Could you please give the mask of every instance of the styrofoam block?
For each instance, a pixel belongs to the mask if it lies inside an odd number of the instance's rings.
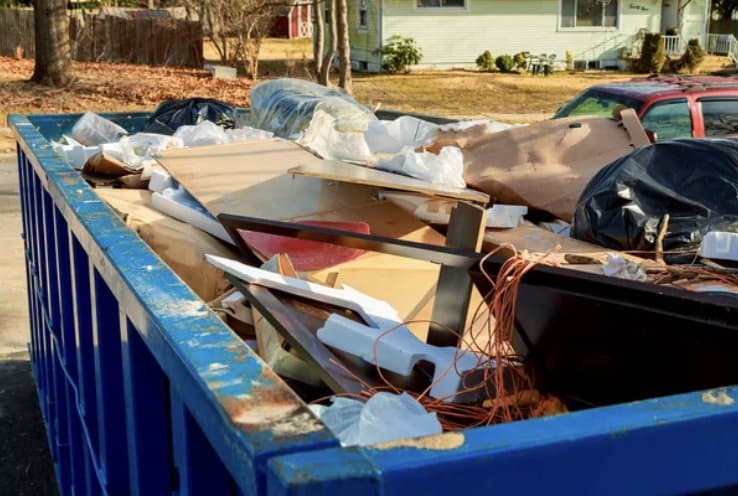
[[[155,167],[152,171],[148,187],[149,190],[155,192],[160,192],[160,193],[166,189],[179,187],[177,183],[169,173],[159,167]]]
[[[488,213],[486,226],[490,228],[513,228],[518,227],[522,220],[522,217],[528,213],[528,207],[526,206],[510,205],[496,204],[487,210]]]
[[[703,257],[717,259],[738,261],[738,233],[714,231],[707,233],[704,237],[699,249],[699,255]]]
[[[468,372],[479,368],[487,362],[470,351],[462,351],[455,347],[439,347],[428,344],[418,339],[406,326],[396,323],[392,326],[372,327],[361,324],[337,314],[331,314],[317,334],[318,339],[325,344],[360,358],[369,363],[404,376],[409,376],[419,361],[426,361],[434,364],[434,375],[430,392],[431,397],[452,401],[457,400],[456,393],[463,388],[463,376]]]

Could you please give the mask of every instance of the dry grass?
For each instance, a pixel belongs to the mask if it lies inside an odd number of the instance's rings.
[[[517,121],[544,118],[585,88],[599,83],[630,79],[635,75],[618,72],[598,72],[575,74],[560,73],[547,77],[518,74],[481,73],[470,71],[452,71],[448,72],[421,72],[395,76],[385,75],[355,75],[354,87],[357,98],[362,102],[374,104],[381,103],[382,107],[407,111],[454,116],[485,116]],[[528,114],[528,116],[516,116],[516,114]]]
[[[33,72],[33,61],[0,57],[0,115],[0,152],[14,150],[14,142],[4,123],[8,113],[67,113],[87,110],[102,111],[151,110],[164,99],[197,96],[217,98],[238,106],[248,106],[248,91],[253,83],[249,79],[240,78],[234,81],[214,80],[204,71],[199,70],[117,64],[73,63],[77,81],[66,89],[52,89],[27,82]],[[594,84],[608,81],[629,79],[634,75],[612,72],[577,74],[559,74],[549,77],[464,71],[422,72],[394,76],[355,74],[354,84],[357,100],[370,105],[381,104],[382,108],[452,116],[485,116],[508,121],[526,121],[543,119],[580,91]],[[266,79],[279,76],[307,77],[311,51],[310,39],[291,40],[267,39],[263,47],[262,78]],[[206,56],[212,59],[215,49],[206,45]]]

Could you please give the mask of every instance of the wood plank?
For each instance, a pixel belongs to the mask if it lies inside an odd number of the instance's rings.
[[[294,167],[289,170],[290,174],[302,175],[337,181],[373,186],[381,188],[423,193],[432,196],[439,196],[471,201],[484,204],[488,203],[490,198],[487,194],[470,189],[446,187],[407,177],[396,174],[338,161],[330,161],[329,160]]]

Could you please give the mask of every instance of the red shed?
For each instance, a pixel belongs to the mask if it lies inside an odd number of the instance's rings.
[[[309,0],[296,0],[291,6],[288,14],[276,18],[271,31],[271,35],[275,37],[292,39],[297,38],[312,37],[313,23],[313,13],[312,2]]]

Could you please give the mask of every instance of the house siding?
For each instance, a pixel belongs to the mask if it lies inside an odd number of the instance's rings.
[[[347,16],[349,27],[349,32],[351,47],[351,56],[352,64],[354,69],[361,69],[364,64],[367,70],[373,72],[378,72],[381,68],[381,56],[378,51],[381,47],[380,38],[380,2],[383,0],[367,0],[368,14],[368,24],[367,28],[359,28],[359,0],[347,0]]]
[[[568,49],[576,60],[616,62],[622,50],[642,28],[652,31],[659,31],[661,22],[661,0],[620,0],[619,28],[610,30],[563,30],[559,28],[559,12],[560,0],[467,0],[467,8],[463,10],[425,9],[415,8],[415,0],[382,0],[382,36],[385,40],[395,34],[414,38],[423,52],[422,66],[461,67],[474,65],[474,61],[485,49],[496,55],[528,51],[534,54],[555,53],[559,60],[563,60]]]

